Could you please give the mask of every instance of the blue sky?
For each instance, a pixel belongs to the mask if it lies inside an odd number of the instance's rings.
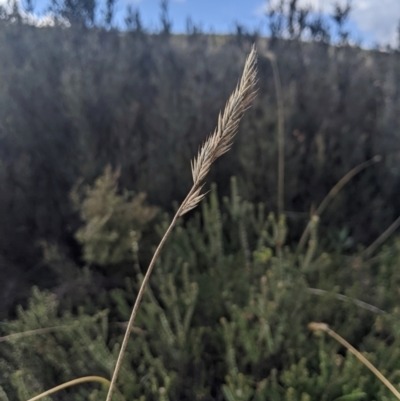
[[[169,6],[170,16],[173,23],[173,32],[185,32],[187,18],[190,17],[195,24],[199,24],[205,31],[211,30],[221,33],[233,32],[235,20],[247,28],[264,27],[265,32],[265,19],[264,15],[269,1],[273,3],[279,0],[169,0]],[[362,43],[368,47],[378,43],[395,45],[397,40],[397,27],[400,17],[400,0],[352,0],[353,10],[348,26],[353,38],[362,39]],[[145,27],[155,31],[159,26],[160,0],[117,0],[118,21],[124,20],[122,16],[128,5],[139,10]],[[298,0],[300,5],[311,5],[317,10],[326,15],[332,12],[334,0]],[[38,9],[41,9],[43,4],[48,4],[49,0],[35,0]],[[8,0],[0,0],[0,4],[5,2]],[[346,0],[338,0],[343,3]]]
[[[212,28],[219,32],[227,32],[231,31],[235,21],[239,21],[246,26],[255,26],[262,22],[262,17],[255,11],[262,5],[262,1],[258,0],[185,0],[178,1],[177,0],[169,2],[169,8],[174,30],[181,31],[185,30],[187,16],[190,16],[194,23],[202,25],[205,30]],[[158,22],[160,6],[160,0],[151,0],[131,1],[123,0],[126,4],[130,4],[139,9],[146,25],[152,25],[156,26]]]
[[[170,0],[170,15],[173,22],[173,29],[178,32],[184,32],[188,15],[194,23],[202,25],[205,30],[212,28],[218,32],[225,32],[232,31],[235,20],[250,28],[259,26],[264,23],[263,13],[266,9],[268,1],[264,0]],[[352,0],[353,10],[348,27],[355,36],[363,39],[364,43],[368,45],[378,42],[385,44],[389,43],[394,44],[396,40],[397,25],[400,18],[400,0]],[[145,26],[156,28],[159,20],[160,0],[120,0],[119,7],[123,8],[129,4],[140,10]],[[333,1],[325,0],[298,0],[301,5],[310,4],[323,13],[331,13]]]

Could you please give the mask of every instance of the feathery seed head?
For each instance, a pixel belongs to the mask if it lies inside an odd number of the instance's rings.
[[[223,112],[219,114],[217,126],[213,134],[209,136],[200,148],[198,154],[191,163],[192,174],[194,185],[191,192],[182,206],[180,214],[181,216],[197,206],[197,205],[204,196],[200,194],[201,188],[199,189],[201,183],[208,173],[213,162],[225,153],[230,150],[234,136],[237,132],[240,121],[246,111],[250,106],[256,94],[255,88],[257,71],[257,56],[254,44],[246,60],[242,76],[236,88],[228,99]]]

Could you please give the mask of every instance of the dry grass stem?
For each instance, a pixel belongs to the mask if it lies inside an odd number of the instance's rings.
[[[45,328],[30,330],[23,332],[15,333],[0,337],[0,343],[30,336],[39,335],[57,331],[70,328],[71,327],[67,325],[64,325],[60,326],[56,326]]]
[[[236,88],[227,102],[223,113],[219,115],[217,127],[212,135],[211,134],[200,148],[197,156],[191,163],[192,168],[193,186],[173,218],[171,223],[156,250],[141,284],[128,324],[113,374],[106,401],[111,401],[113,393],[122,361],[137,312],[138,308],[156,261],[162,248],[176,223],[178,218],[196,207],[205,195],[201,193],[202,187],[202,183],[209,171],[213,162],[219,157],[228,151],[231,147],[233,138],[237,131],[241,119],[255,97],[255,89],[257,70],[256,66],[257,60],[255,47],[253,46],[246,60],[242,76]]]
[[[70,325],[61,325],[59,326],[54,326],[50,327],[31,330],[26,331],[22,332],[14,333],[0,337],[0,343],[3,342],[12,341],[18,339],[37,335],[41,335],[60,331],[74,328]],[[133,327],[132,331],[142,335],[146,334],[146,331],[138,327]],[[124,322],[116,322],[112,324],[126,329],[128,321]]]
[[[364,162],[355,167],[339,180],[336,184],[330,191],[313,214],[302,235],[299,242],[296,252],[297,257],[304,247],[309,235],[311,228],[311,221],[313,216],[318,216],[319,218],[331,201],[346,184],[356,175],[365,169],[381,161],[381,156],[377,155],[371,159]]]
[[[367,249],[366,248],[362,254],[362,258],[369,257],[370,257],[380,245],[396,231],[399,226],[400,228],[400,216],[376,239]]]
[[[110,385],[110,381],[102,377],[96,376],[85,376],[87,377],[78,378],[62,384],[44,392],[28,400],[29,401],[36,401],[43,398],[48,396],[61,390],[75,385],[87,382],[98,382],[104,384],[108,386]]]
[[[380,315],[386,314],[388,313],[380,309],[373,305],[364,302],[360,300],[351,298],[342,294],[334,294],[334,297],[339,300],[345,302],[351,302],[355,304],[357,306],[364,309]],[[330,292],[325,290],[313,288],[307,288],[307,292],[311,294],[321,296],[325,296],[330,294]]]
[[[366,359],[363,355],[344,339],[330,328],[327,324],[323,323],[317,323],[313,322],[308,325],[309,329],[315,332],[324,331],[332,337],[342,345],[350,352],[360,361],[374,373],[377,378],[381,380],[384,385],[393,393],[398,400],[400,400],[400,394],[398,390],[385,378],[379,370]]]
[[[272,52],[268,51],[267,53],[267,57],[270,61],[272,66],[274,79],[275,88],[277,100],[278,124],[278,206],[278,216],[281,216],[284,212],[284,163],[285,159],[284,154],[284,114],[283,95],[280,77],[279,70],[276,58]]]

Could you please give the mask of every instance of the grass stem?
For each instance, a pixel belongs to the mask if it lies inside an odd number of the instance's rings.
[[[329,192],[323,200],[315,212],[314,212],[303,233],[298,244],[296,252],[296,256],[298,256],[304,247],[308,238],[312,225],[312,220],[314,216],[320,217],[327,207],[332,200],[347,183],[356,175],[365,169],[375,164],[381,160],[381,156],[378,155],[360,164],[351,170],[340,179]]]
[[[29,401],[36,401],[64,389],[79,384],[87,382],[98,382],[108,386],[110,385],[110,381],[109,380],[102,377],[96,376],[88,376],[76,379],[64,383],[51,389],[44,392],[28,400]]]
[[[367,368],[371,370],[374,374],[395,396],[400,401],[400,394],[398,390],[384,377],[382,373],[357,350],[349,343],[334,331],[330,329],[328,325],[324,323],[317,323],[313,322],[308,325],[309,329],[316,332],[321,331],[325,332],[337,341],[356,357],[359,361],[363,363]]]
[[[178,209],[154,254],[139,289],[131,314],[114,370],[106,400],[111,401],[113,393],[132,329],[140,303],[157,259],[163,247],[174,227],[179,217],[196,207],[206,194],[201,193],[204,179],[207,175],[214,161],[228,151],[232,144],[233,138],[237,132],[240,121],[243,116],[245,111],[250,107],[251,103],[255,96],[255,87],[257,70],[256,65],[257,60],[255,47],[253,46],[246,60],[242,76],[236,88],[231,95],[226,104],[224,111],[219,115],[217,127],[212,135],[210,135],[200,148],[197,157],[191,162],[192,170],[193,185],[185,199]]]
[[[277,102],[278,126],[278,189],[277,187],[278,195],[277,207],[278,211],[278,217],[284,214],[284,163],[285,159],[284,152],[284,112],[283,95],[280,77],[279,70],[277,62],[276,57],[272,52],[268,51],[267,53],[267,57],[270,61],[272,66]]]

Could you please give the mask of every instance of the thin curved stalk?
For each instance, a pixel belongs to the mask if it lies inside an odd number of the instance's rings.
[[[108,386],[110,385],[110,381],[109,380],[102,377],[96,376],[85,376],[87,377],[78,378],[62,384],[44,392],[28,400],[29,401],[36,401],[47,396],[48,396],[61,390],[79,384],[87,382],[98,382],[104,384]]]
[[[364,302],[360,300],[351,298],[346,296],[342,294],[334,294],[334,297],[339,300],[345,302],[351,302],[355,304],[357,306],[364,309],[380,315],[386,314],[388,313],[384,311],[373,305]],[[330,292],[325,290],[313,288],[307,288],[307,292],[314,295],[323,296],[330,294]]]
[[[134,304],[112,377],[106,401],[111,401],[113,393],[126,349],[139,306],[153,269],[157,259],[163,247],[174,227],[178,219],[189,211],[195,208],[206,195],[201,193],[203,185],[202,183],[207,175],[214,161],[225,153],[230,149],[234,137],[238,129],[239,123],[245,112],[250,106],[255,96],[255,89],[257,69],[256,64],[257,59],[255,47],[254,45],[246,60],[242,76],[236,88],[228,100],[223,113],[219,115],[217,127],[214,132],[204,143],[200,148],[197,156],[191,163],[192,171],[193,185],[187,196],[180,206],[156,250],[141,284],[137,297]]]
[[[296,252],[297,257],[304,247],[309,235],[311,227],[311,221],[313,216],[318,216],[319,218],[331,201],[346,184],[356,175],[365,169],[381,161],[381,156],[377,155],[372,158],[360,164],[354,168],[341,178],[329,192],[317,209],[314,213],[307,225],[300,239]]]
[[[400,400],[400,394],[398,390],[382,375],[383,374],[357,350],[343,338],[331,329],[330,329],[328,325],[324,323],[317,323],[313,322],[308,325],[309,329],[316,332],[321,331],[325,332],[337,341],[342,345],[350,352],[361,362],[372,371],[377,378],[393,393],[398,400]]]
[[[68,325],[63,325],[61,326],[56,326],[31,330],[26,331],[17,333],[13,333],[5,336],[0,337],[0,343],[30,336],[44,334],[51,332],[54,332],[68,328],[72,327]]]
[[[278,211],[278,216],[281,216],[284,212],[284,163],[285,159],[284,154],[284,110],[282,89],[278,65],[277,63],[276,56],[272,52],[268,51],[266,55],[270,61],[272,66],[274,79],[275,88],[277,100],[278,128],[278,197],[277,207]]]
[[[123,358],[133,326],[134,321],[136,317],[139,306],[148,282],[155,264],[155,263],[162,248],[169,236],[176,223],[183,204],[182,204],[178,210],[171,223],[158,246],[154,254],[143,280],[136,299],[127,327],[116,364],[109,389],[107,397],[107,401],[111,400],[113,390],[115,386],[119,371],[121,367]]]
[[[374,253],[376,249],[392,235],[400,226],[400,216],[378,237],[367,249],[365,249],[362,253],[361,257],[368,257]]]
[[[63,325],[59,326],[54,326],[50,327],[31,330],[26,331],[22,332],[14,333],[0,337],[0,343],[31,336],[41,335],[67,329],[71,329],[71,325]],[[126,328],[128,324],[128,320],[124,322],[115,322],[111,324],[114,325],[122,327]],[[138,327],[133,327],[133,331],[139,334],[146,334],[146,332]]]

